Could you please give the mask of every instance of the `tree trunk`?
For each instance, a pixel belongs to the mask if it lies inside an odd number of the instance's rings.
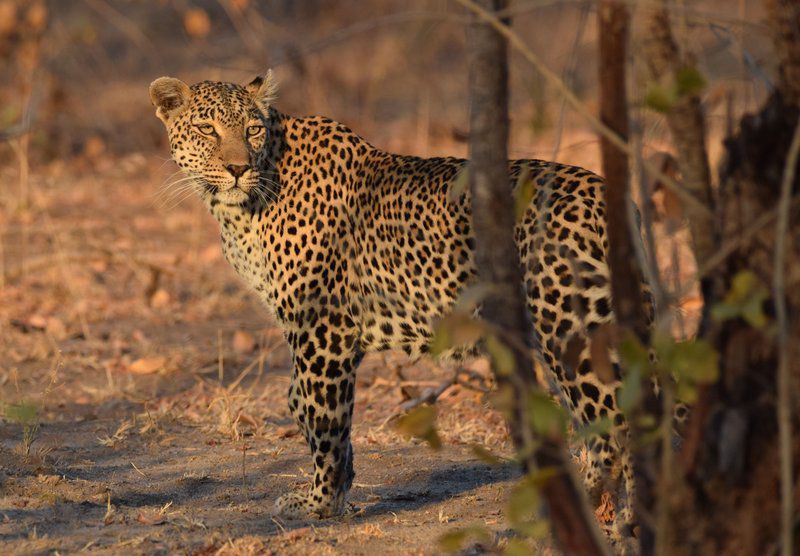
[[[698,83],[695,88],[679,92],[665,115],[675,148],[683,185],[688,193],[712,211],[704,214],[687,205],[694,254],[697,261],[707,261],[715,252],[718,246],[718,235],[715,225],[710,216],[713,212],[712,206],[714,201],[711,186],[711,175],[706,146],[706,128],[701,99],[702,88]],[[673,36],[669,14],[665,5],[655,9],[648,23],[644,55],[654,80],[665,88],[673,87],[680,73],[697,75],[694,60],[686,53],[682,54]],[[705,297],[712,286],[705,277],[701,282],[701,291]],[[705,311],[701,330],[705,329],[709,311]]]
[[[642,288],[642,271],[637,260],[634,232],[636,225],[630,221],[628,207],[630,202],[628,156],[603,136],[601,140],[603,171],[606,181],[606,207],[612,298],[616,321],[622,331],[632,331],[645,345],[649,345],[649,330]],[[612,0],[601,0],[599,7],[599,49],[600,117],[604,123],[627,141],[629,133],[629,121],[626,78],[627,50],[630,18],[626,2]],[[641,441],[650,435],[660,421],[661,409],[648,378],[644,377],[641,386],[644,395],[640,406],[627,415],[630,432],[629,448],[633,451],[634,473],[636,480],[636,500],[632,501],[639,529],[638,535],[641,555],[653,554],[655,546],[654,516],[656,507],[655,488],[660,451],[659,443]],[[655,417],[648,426],[640,417],[643,413]]]
[[[510,386],[515,395],[510,425],[517,449],[527,470],[552,469],[560,472],[543,482],[541,489],[547,504],[556,540],[567,554],[602,554],[606,552],[593,517],[584,504],[581,488],[575,479],[563,438],[555,437],[537,438],[534,445],[526,408],[528,395],[537,389],[531,345],[534,337],[521,286],[523,278],[514,237],[514,204],[509,184],[507,156],[508,124],[508,68],[506,40],[488,24],[475,22],[470,29],[470,163],[469,171],[477,265],[482,282],[493,285],[491,292],[484,302],[483,318],[499,332],[500,339],[513,352],[515,369],[511,377],[495,372],[501,388]],[[506,7],[505,0],[482,0],[478,3],[485,9],[495,12]]]

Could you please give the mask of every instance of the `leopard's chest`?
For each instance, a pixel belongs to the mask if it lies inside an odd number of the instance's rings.
[[[221,233],[222,252],[225,258],[240,277],[251,289],[255,291],[261,300],[270,310],[274,309],[274,298],[272,289],[273,279],[269,255],[270,250],[264,242],[267,236],[255,220],[251,225],[222,228]]]

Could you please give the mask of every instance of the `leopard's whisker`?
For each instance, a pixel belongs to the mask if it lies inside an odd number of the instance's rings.
[[[188,199],[194,196],[195,192],[193,191],[186,191],[181,197],[173,198],[168,201],[169,205],[167,207],[167,203],[164,203],[161,208],[168,212],[173,210],[176,208]]]
[[[176,188],[161,192],[157,197],[155,201],[165,203],[169,202],[175,198],[181,196],[187,192],[194,193],[199,190],[199,186],[195,183],[188,183]]]

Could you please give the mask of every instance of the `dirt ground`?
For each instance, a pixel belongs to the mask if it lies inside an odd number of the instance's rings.
[[[194,197],[181,203],[157,189],[172,170],[158,158],[132,155],[114,163],[86,160],[75,168],[53,164],[29,177],[27,206],[1,205],[4,283],[0,289],[0,398],[7,403],[0,431],[0,554],[44,554],[82,552],[109,554],[152,553],[428,554],[438,551],[437,538],[451,530],[477,524],[488,528],[496,537],[472,548],[473,552],[498,550],[509,536],[504,510],[508,491],[518,474],[511,462],[489,466],[471,448],[478,443],[507,458],[511,453],[503,420],[484,399],[486,369],[476,361],[470,388],[454,386],[441,398],[439,424],[445,447],[439,452],[399,435],[392,424],[402,402],[448,379],[454,371],[425,360],[414,365],[393,353],[368,356],[359,372],[355,431],[356,481],[350,497],[353,507],[345,518],[308,523],[279,521],[270,514],[275,498],[307,481],[311,460],[289,417],[284,396],[288,387],[289,353],[278,330],[221,257],[214,223]],[[18,172],[6,169],[3,182],[17,184]]]

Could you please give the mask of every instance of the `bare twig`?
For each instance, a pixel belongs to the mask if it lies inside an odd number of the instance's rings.
[[[419,397],[405,402],[399,407],[404,413],[422,404],[432,404],[448,389],[457,383],[457,374],[447,380],[442,382],[439,386],[435,387],[426,388]]]
[[[30,121],[29,121],[8,128],[0,131],[0,141],[5,141],[16,138],[20,136],[24,135],[30,131]]]
[[[785,296],[785,269],[791,193],[795,180],[796,170],[800,148],[800,120],[799,118],[789,149],[783,175],[776,227],[773,279],[773,296],[778,327],[778,353],[779,357],[777,375],[777,417],[779,429],[780,472],[781,482],[781,555],[786,556],[793,554],[793,494],[791,420],[790,347],[789,325]]]
[[[452,376],[437,385],[425,388],[419,396],[403,403],[399,406],[402,412],[407,412],[416,407],[423,404],[433,404],[452,386],[457,385],[463,388],[486,393],[491,390],[486,384],[486,378],[478,373],[464,368],[458,368]],[[468,379],[472,379],[476,380],[481,384],[475,385],[461,378],[462,375],[467,375]],[[410,381],[403,381],[398,385],[419,384],[418,382]]]

